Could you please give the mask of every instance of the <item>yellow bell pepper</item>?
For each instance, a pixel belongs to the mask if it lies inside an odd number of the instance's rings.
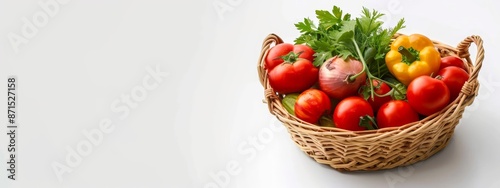
[[[403,84],[407,85],[414,79],[420,76],[436,74],[440,66],[440,54],[434,46],[431,40],[425,36],[420,34],[413,34],[408,36],[404,35],[398,37],[391,43],[390,50],[385,57],[385,61],[389,71]]]

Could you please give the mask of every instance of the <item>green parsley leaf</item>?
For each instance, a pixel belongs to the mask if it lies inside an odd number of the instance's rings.
[[[340,50],[338,53],[339,57],[344,58],[342,59],[347,59],[348,57],[353,56],[352,52],[348,50]]]
[[[355,32],[356,22],[352,20],[348,21],[342,21],[342,25],[339,32],[334,35],[334,40],[337,42],[343,42],[350,43],[350,41],[354,36]]]
[[[339,23],[339,21],[334,15],[329,12],[325,10],[317,10],[316,13],[317,17],[320,22],[320,25],[323,27],[328,29],[329,28]]]
[[[316,28],[316,27],[313,22],[313,21],[308,18],[304,18],[304,21],[295,24],[296,28],[302,33],[314,32]]]
[[[333,57],[331,53],[332,52],[323,51],[321,52],[316,52],[314,55],[315,58],[314,59],[313,65],[317,67],[321,66],[325,61],[332,57]]]
[[[363,7],[360,17],[352,19],[350,14],[344,13],[338,6],[333,6],[331,12],[326,10],[316,10],[316,17],[319,22],[318,26],[314,24],[313,20],[306,18],[301,22],[295,24],[301,35],[295,39],[295,44],[306,44],[310,46],[318,53],[317,57],[322,57],[320,60],[326,60],[322,58],[339,55],[345,58],[349,56],[359,59],[358,54],[352,41],[353,37],[362,54],[369,50],[376,51],[368,53],[370,56],[364,59],[368,64],[368,69],[373,72],[373,76],[380,78],[389,73],[385,64],[385,54],[390,50],[389,46],[392,36],[398,31],[404,27],[404,21],[402,18],[393,29],[383,29],[381,18],[384,14],[374,10],[370,11],[368,8]],[[319,66],[322,64],[315,60],[315,65]],[[351,52],[347,54],[346,50]]]

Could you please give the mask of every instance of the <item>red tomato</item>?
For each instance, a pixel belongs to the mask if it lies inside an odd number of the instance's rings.
[[[454,56],[448,56],[441,58],[440,70],[446,67],[453,66],[458,67],[464,70],[466,70],[466,68],[463,60],[458,57]]]
[[[324,92],[317,89],[308,89],[300,94],[297,98],[294,108],[295,114],[298,118],[302,120],[313,124],[318,122],[318,121],[323,114],[328,113],[331,109],[331,103],[329,98]]]
[[[426,75],[415,78],[408,86],[407,91],[407,98],[409,103],[414,110],[420,114],[427,116],[439,111],[446,107],[450,100],[450,93],[448,88],[444,82]]]
[[[271,70],[278,65],[284,62],[283,58],[282,57],[288,54],[293,51],[295,53],[299,54],[299,58],[307,59],[308,60],[312,62],[313,62],[314,58],[314,53],[315,53],[312,48],[306,45],[295,45],[287,43],[281,43],[271,48],[269,51],[265,61],[266,63],[266,69]]]
[[[373,110],[371,106],[367,101],[362,98],[358,96],[352,96],[344,99],[338,103],[334,111],[333,115],[333,119],[336,127],[348,130],[355,131],[365,130],[365,127],[360,126],[360,122],[361,118],[365,116],[369,116],[373,117]]]
[[[284,94],[297,92],[301,92],[309,88],[317,82],[318,78],[319,70],[308,60],[299,58],[296,62],[292,63],[283,63],[277,66],[268,73],[269,81],[271,86],[276,92]]]
[[[384,104],[392,100],[391,96],[379,97],[375,95],[374,96],[372,99],[371,95],[367,100],[370,104],[375,112],[377,112],[380,107]],[[382,82],[378,81],[380,80],[373,79],[372,82],[372,84],[375,90],[374,91],[376,94],[381,95],[387,94],[391,89],[386,83]],[[362,97],[363,97],[363,93],[366,91],[361,91],[359,95]],[[364,87],[363,85],[363,90],[368,89],[366,85]]]
[[[399,100],[394,100],[388,102],[381,106],[377,114],[376,121],[377,119],[377,124],[379,128],[392,127],[396,127],[404,125],[413,122],[418,121],[419,119],[418,113],[413,110],[409,103],[405,101]]]
[[[450,92],[450,101],[452,101],[456,99],[461,91],[462,88],[464,84],[469,78],[469,77],[468,73],[464,70],[457,67],[456,67],[450,66],[452,67],[446,67],[440,70],[437,75],[439,76],[435,77],[443,81],[447,86]]]
[[[277,93],[285,94],[297,92],[301,92],[309,88],[318,81],[319,70],[312,63],[314,51],[309,46],[303,45],[295,45],[284,43],[277,45],[270,49],[266,59],[266,67],[268,71],[268,78],[271,86]]]

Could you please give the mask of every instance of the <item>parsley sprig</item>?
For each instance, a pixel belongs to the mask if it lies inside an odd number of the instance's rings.
[[[360,18],[352,18],[349,13],[344,14],[340,7],[334,6],[332,11],[320,10],[316,10],[316,16],[319,21],[317,25],[310,19],[306,18],[301,22],[295,24],[296,28],[300,31],[301,35],[294,41],[297,44],[306,44],[312,47],[315,52],[314,66],[320,67],[326,60],[334,56],[338,56],[344,58],[352,57],[359,60],[363,63],[363,70],[358,74],[351,77],[354,79],[365,71],[368,79],[367,82],[370,87],[369,91],[371,96],[375,95],[372,84],[372,79],[376,79],[384,82],[388,82],[381,79],[389,73],[388,69],[385,63],[385,54],[390,50],[389,46],[392,36],[404,27],[404,19],[399,20],[396,26],[391,29],[386,29],[382,28],[383,22],[380,18],[385,15],[375,10],[371,11],[364,6]]]

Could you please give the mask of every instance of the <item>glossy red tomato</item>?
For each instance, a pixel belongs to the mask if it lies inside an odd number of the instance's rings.
[[[297,98],[296,102],[294,106],[295,115],[300,119],[307,122],[314,124],[318,122],[322,115],[331,111],[331,104],[330,100],[326,94],[322,91],[317,89],[308,89],[300,94]]]
[[[408,102],[400,100],[393,100],[388,102],[381,106],[378,112],[376,117],[378,128],[392,127],[396,127],[404,125],[413,122],[420,120],[418,114],[415,110],[414,111]]]
[[[378,109],[384,104],[392,100],[392,99],[390,95],[388,96],[381,97],[374,95],[373,99],[371,96],[367,99],[366,99],[370,104],[375,112],[378,112]],[[373,79],[372,82],[372,84],[375,90],[374,91],[376,94],[380,95],[384,95],[390,92],[391,88],[385,83],[375,79]],[[367,86],[363,86],[362,88],[363,90],[358,94],[362,97],[364,96],[363,92],[364,93]]]
[[[463,86],[465,82],[469,79],[469,75],[466,71],[462,69],[457,67],[452,66],[450,67],[446,67],[440,70],[438,73],[436,78],[437,78],[443,81],[447,86],[450,92],[450,101],[452,101],[456,99],[460,93]]]
[[[277,66],[268,73],[268,78],[271,86],[276,92],[284,94],[292,93],[297,92],[301,92],[311,87],[317,82],[318,78],[319,70],[308,60],[300,58],[293,63],[283,63]]]
[[[415,78],[408,86],[407,91],[407,98],[409,103],[414,110],[420,114],[428,116],[443,109],[443,108],[447,106],[450,100],[450,93],[448,88],[444,82],[426,75]]]
[[[463,60],[458,57],[454,56],[448,56],[441,58],[440,70],[446,67],[453,66],[458,67],[464,70],[466,70],[465,64]]]
[[[271,48],[266,58],[266,67],[268,71],[268,78],[271,86],[277,93],[285,94],[297,92],[301,92],[309,88],[318,81],[319,69],[314,66],[312,62],[314,51],[309,47],[305,45],[295,45],[283,43]]]
[[[361,118],[365,116],[369,116],[373,117],[373,110],[371,106],[367,101],[362,98],[358,96],[352,96],[344,99],[339,102],[336,107],[333,114],[333,119],[335,124],[337,128],[340,128],[348,130],[355,131],[365,130],[366,128],[360,125]]]
[[[291,52],[298,54],[298,58],[301,58],[306,59],[312,62],[313,62],[314,58],[314,53],[315,53],[312,48],[306,45],[295,45],[287,43],[281,43],[271,48],[269,51],[265,61],[266,65],[266,69],[270,70],[277,66],[278,65],[283,63],[284,61],[283,56],[285,56]]]

